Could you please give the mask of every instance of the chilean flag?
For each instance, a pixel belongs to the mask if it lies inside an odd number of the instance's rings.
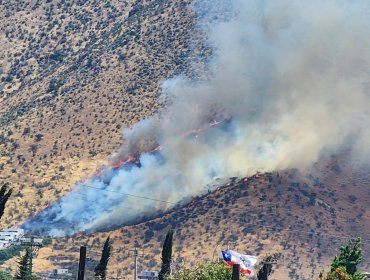
[[[223,258],[226,263],[231,266],[233,266],[233,264],[239,264],[240,266],[240,271],[248,275],[253,275],[254,273],[253,267],[257,262],[257,258],[256,256],[246,255],[241,254],[237,252],[230,250],[226,250],[228,251],[222,251]]]

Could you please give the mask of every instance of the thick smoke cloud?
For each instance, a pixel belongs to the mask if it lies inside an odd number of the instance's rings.
[[[140,166],[132,165],[109,171],[81,185],[75,187],[74,191],[47,209],[26,226],[30,229],[43,226],[46,232],[59,235],[71,234],[77,231],[93,231],[101,228],[125,223],[160,210],[166,210],[175,205],[161,201],[177,202],[204,192],[209,185],[222,184],[230,177],[251,175],[258,171],[265,172],[293,167],[303,169],[319,159],[322,154],[328,152],[337,152],[345,146],[351,145],[354,162],[364,164],[370,157],[370,97],[369,93],[370,55],[370,4],[366,1],[317,0],[307,1],[282,0],[278,1],[236,0],[232,1],[212,1],[212,8],[217,3],[222,6],[215,13],[225,12],[228,19],[214,21],[215,17],[204,15],[209,43],[215,50],[208,66],[208,80],[193,81],[181,76],[163,82],[163,94],[170,102],[165,112],[155,118],[143,121],[131,129],[124,130],[125,145],[121,149],[122,154],[148,149],[161,145],[161,151],[151,154],[141,154]],[[204,129],[198,133],[188,133],[195,129]],[[216,122],[222,122],[217,125],[209,126]]]

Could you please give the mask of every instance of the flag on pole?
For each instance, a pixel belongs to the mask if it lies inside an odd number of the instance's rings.
[[[240,266],[240,271],[248,275],[254,275],[254,271],[253,267],[257,262],[257,258],[256,256],[248,255],[244,255],[237,252],[230,250],[226,250],[228,251],[222,251],[223,258],[226,263],[231,266],[233,266],[233,264],[239,264]]]

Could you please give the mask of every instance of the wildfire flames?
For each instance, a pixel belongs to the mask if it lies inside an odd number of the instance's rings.
[[[129,155],[125,157],[125,158],[110,164],[106,167],[101,168],[96,171],[93,175],[82,180],[77,183],[83,184],[87,182],[91,177],[98,177],[102,175],[104,173],[111,169],[116,170],[128,165],[133,164],[141,165],[140,164],[140,155],[143,154],[152,154],[157,152],[161,150],[163,148],[159,145],[154,148],[150,150],[146,151],[142,151],[139,153],[133,155]],[[223,123],[224,121],[225,120],[219,121],[214,120],[216,121],[210,122],[208,126],[201,128],[194,129],[190,129],[185,133],[181,136],[184,137],[192,136],[196,137],[201,133],[214,126],[216,126]]]

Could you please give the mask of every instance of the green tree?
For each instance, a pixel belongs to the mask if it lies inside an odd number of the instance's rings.
[[[331,272],[335,271],[339,267],[344,267],[347,273],[352,276],[353,280],[361,280],[366,278],[363,274],[357,272],[357,267],[364,259],[362,255],[361,244],[361,239],[359,236],[358,238],[349,240],[346,245],[342,246],[339,251],[341,252],[336,256],[333,261],[331,267]]]
[[[32,253],[30,247],[27,247],[26,252],[24,255],[19,257],[18,264],[18,271],[15,277],[15,279],[25,280],[26,279],[30,276],[30,269]]]
[[[165,240],[162,251],[162,264],[161,269],[159,275],[159,280],[161,280],[165,279],[165,275],[166,275],[170,274],[172,257],[172,252],[173,238],[174,230],[170,229],[167,234]]]
[[[23,279],[26,280],[40,280],[40,278],[34,275],[28,275]]]
[[[108,236],[105,242],[103,247],[102,254],[99,264],[95,267],[95,277],[98,279],[106,280],[106,273],[107,267],[109,260],[112,248],[112,241],[111,241],[109,236]]]
[[[268,280],[268,276],[271,274],[272,270],[272,266],[273,256],[268,256],[263,260],[263,264],[261,268],[259,270],[257,274],[257,279],[260,280]]]
[[[338,256],[337,254],[334,259],[331,265],[331,269],[327,276],[323,278],[322,274],[320,275],[320,279],[329,280],[343,279],[356,280],[363,280],[367,278],[364,274],[357,272],[357,267],[364,259],[362,255],[361,244],[361,237],[354,239],[350,239],[344,246],[340,247]]]
[[[24,248],[22,245],[12,245],[7,248],[0,250],[0,264],[2,264],[9,259],[13,258],[15,256],[19,255],[22,250],[23,252]],[[0,279],[1,280],[1,276]]]
[[[9,188],[9,184],[7,183],[6,183],[1,187],[0,192],[0,219],[3,216],[5,208],[5,206],[8,200],[12,193],[12,189]]]
[[[0,271],[0,280],[13,280],[12,276],[2,271]]]
[[[194,270],[186,269],[180,271],[174,275],[168,275],[163,279],[170,280],[223,280],[227,279],[227,280],[232,278],[232,269],[224,263],[211,263],[209,264],[199,264]]]

